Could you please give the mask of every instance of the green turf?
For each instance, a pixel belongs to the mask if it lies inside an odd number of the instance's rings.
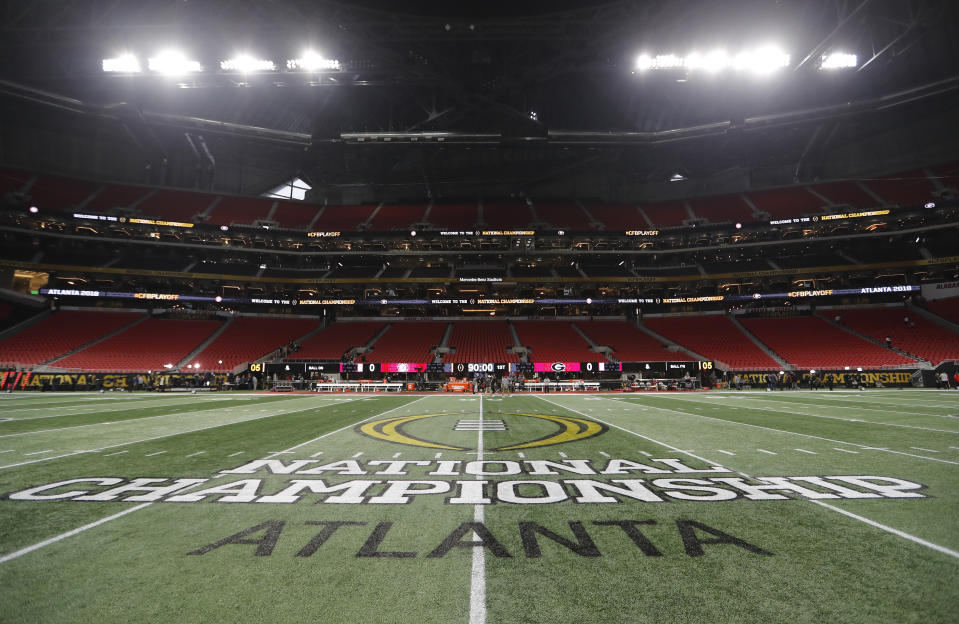
[[[959,582],[959,393],[890,390],[867,392],[782,392],[484,397],[449,395],[292,395],[14,394],[1,396],[0,459],[0,571],[0,622],[439,622],[863,622],[956,622]],[[293,481],[331,486],[375,480],[375,485],[351,485],[365,503],[328,503],[338,492],[299,491],[295,502],[225,502],[223,493],[194,502],[109,502],[9,500],[8,496],[34,486],[83,477],[209,479],[182,494],[246,480],[259,480],[254,499],[288,490]],[[869,475],[899,478],[923,484],[922,498],[787,500],[676,501],[651,484],[654,479],[739,478],[743,477]],[[464,468],[480,457],[491,472],[544,460],[600,470],[611,459],[625,459],[662,471],[684,466],[717,472],[625,474],[471,475]],[[350,461],[368,474],[224,473],[257,459],[309,461],[302,471],[336,461]],[[574,502],[586,482],[626,486],[615,479],[642,479],[663,502],[642,501],[600,490],[616,502]],[[407,504],[374,504],[408,480],[450,492],[409,495]],[[454,502],[479,480],[488,482],[478,496],[506,498],[486,505]],[[426,461],[393,475],[368,461]],[[128,510],[133,511],[71,536],[69,531]],[[94,494],[109,488],[78,484],[50,492],[85,489]],[[499,450],[550,437],[556,444]],[[387,419],[422,415],[392,430]],[[497,429],[480,432],[464,421],[480,421]],[[723,533],[739,543],[709,543]],[[475,522],[481,517],[487,532],[474,535]],[[583,438],[559,442],[561,430]],[[535,503],[549,493],[561,502]]]

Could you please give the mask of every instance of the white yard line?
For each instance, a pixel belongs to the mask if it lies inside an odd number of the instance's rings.
[[[832,409],[848,409],[866,411],[871,411],[900,414],[923,416],[940,417],[945,415],[937,414],[897,410],[890,410],[878,408],[873,408],[857,406],[833,405],[827,405],[790,400],[788,403],[773,400],[774,402],[779,403],[797,405],[801,405],[820,408],[825,407]],[[763,400],[761,396],[747,397],[752,399]],[[833,399],[839,401],[843,401],[843,399]],[[828,396],[823,398],[828,399]]]
[[[823,507],[887,532],[932,549],[938,552],[949,555],[955,558],[959,558],[959,552],[957,552],[888,526],[828,504],[814,500],[807,501]],[[602,420],[594,416],[553,402],[539,396],[543,400],[556,406],[583,416],[663,446],[677,452],[684,452],[676,447]],[[687,453],[692,457],[711,465],[719,464],[710,460]],[[747,478],[752,478],[749,474],[739,471],[732,471]]]
[[[485,559],[485,545],[473,546],[472,553],[470,590],[470,605],[469,624],[485,624],[487,615],[486,600]],[[477,503],[474,507],[473,523],[485,523],[485,506]],[[484,443],[482,426],[477,431],[477,461],[483,461]],[[479,407],[479,422],[483,422],[483,396],[480,394]],[[475,475],[476,481],[483,478],[479,475]],[[474,540],[478,540],[479,536],[474,533]]]
[[[2,564],[44,547],[58,542],[83,532],[139,510],[154,504],[152,503],[145,503],[126,509],[116,514],[109,516],[59,535],[0,557],[0,564]]]
[[[0,564],[4,563],[54,543],[58,542],[87,530],[155,504],[154,502],[147,502],[72,530],[6,555],[0,558]],[[352,427],[360,423],[352,423],[285,450],[291,451],[305,445]],[[419,401],[427,397],[422,397],[413,401],[359,421],[363,422],[391,412]],[[183,489],[177,493],[182,493],[201,484],[199,483]],[[332,403],[322,407],[336,405]]]
[[[785,409],[781,407],[762,407],[747,405],[743,405],[744,409],[767,411],[778,413],[786,413],[804,416],[849,422],[913,429],[942,433],[949,433],[959,435],[959,430],[945,430],[920,426],[892,423],[880,422],[854,418],[848,418],[818,414],[813,414]],[[704,402],[693,399],[684,399],[680,397],[670,397],[687,403],[702,404]],[[844,409],[860,409],[852,407],[830,405],[822,407]],[[806,403],[783,403],[783,405],[813,405]],[[912,412],[895,412],[902,414],[909,414]],[[887,410],[872,410],[875,411],[889,411]],[[870,408],[860,408],[868,410]]]
[[[262,416],[204,427],[188,430],[165,434],[143,439],[119,443],[103,447],[92,449],[71,452],[66,454],[0,466],[0,470],[45,461],[68,457],[84,453],[101,451],[122,446],[160,439],[207,430],[220,427],[256,421],[261,419],[291,414],[336,405],[331,403],[325,405],[308,407],[303,409],[290,411]]]
[[[916,543],[936,551],[950,556],[959,559],[959,552],[950,549],[928,541],[881,523],[877,522],[865,517],[817,500],[808,501],[874,527]]]
[[[959,462],[892,450],[887,448],[877,447],[818,436],[769,427],[708,416],[686,411],[660,407],[655,407],[654,409],[665,412],[686,415],[727,424],[728,425],[736,425],[781,433],[830,442],[850,445],[866,450],[876,450],[931,461],[955,465],[959,465]],[[613,398],[607,399],[633,406],[637,405],[631,402]]]

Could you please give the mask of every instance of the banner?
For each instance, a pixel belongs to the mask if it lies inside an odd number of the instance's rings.
[[[944,299],[954,297],[959,297],[959,281],[950,281],[931,284],[923,284],[921,287],[921,294],[924,299],[931,300]]]

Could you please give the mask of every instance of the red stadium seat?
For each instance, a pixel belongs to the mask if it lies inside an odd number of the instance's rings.
[[[301,343],[300,350],[290,356],[289,360],[338,360],[350,349],[357,346],[362,346],[369,342],[386,324],[385,322],[336,322]]]
[[[453,328],[447,346],[456,348],[455,353],[451,353],[444,356],[444,361],[453,363],[512,362],[520,362],[520,357],[516,354],[505,350],[516,345],[507,322],[503,321],[458,321],[453,324]]]
[[[114,312],[63,310],[51,315],[0,342],[0,363],[6,364],[35,365],[44,363],[89,343],[132,323],[137,320],[143,318],[143,314],[127,312]]]
[[[779,363],[757,346],[725,315],[698,315],[696,316],[676,316],[648,317],[642,322],[651,330],[671,340],[708,359],[722,362],[737,370],[762,369],[766,370],[779,367]]]
[[[906,352],[920,357],[936,365],[945,360],[959,359],[959,335],[939,326],[934,323],[903,307],[839,310],[835,312],[841,315],[841,323],[876,340],[884,341],[886,337],[890,337],[892,346]],[[909,322],[904,322],[907,317]]]
[[[806,316],[793,318],[742,318],[742,324],[762,342],[788,362],[801,368],[824,368],[841,369],[847,366],[854,367],[873,368],[902,365],[915,365],[916,361],[858,337],[819,318]]]
[[[176,365],[201,344],[221,326],[220,321],[148,318],[124,331],[56,362],[56,366],[74,370],[136,372],[164,370],[166,364]]]
[[[434,356],[430,352],[430,347],[439,346],[448,323],[420,322],[396,322],[374,343],[372,351],[367,354],[367,361],[376,362],[431,362]]]
[[[695,361],[693,357],[681,351],[677,352],[668,350],[660,341],[627,322],[623,321],[588,321],[574,324],[598,345],[612,347],[614,351],[613,356],[620,361]]]
[[[522,344],[532,349],[529,359],[534,362],[581,361],[595,361],[602,356],[590,350],[588,342],[573,328],[571,323],[559,321],[518,321],[513,323]]]
[[[208,370],[218,372],[228,372],[241,365],[267,355],[318,328],[318,321],[313,319],[270,317],[238,317],[194,359],[201,364],[201,370]]]

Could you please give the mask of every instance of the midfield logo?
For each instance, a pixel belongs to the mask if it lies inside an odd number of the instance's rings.
[[[599,436],[607,431],[607,426],[586,418],[533,413],[507,413],[497,415],[537,419],[554,423],[557,427],[556,431],[545,436],[533,440],[487,449],[491,451],[522,450],[580,441]],[[449,414],[423,414],[410,416],[398,416],[373,421],[359,425],[355,428],[356,432],[371,438],[402,445],[422,447],[441,450],[469,451],[473,448],[436,441],[427,440],[407,433],[403,428],[408,424],[431,418],[451,415]],[[490,422],[503,423],[502,419]],[[459,421],[479,423],[481,421]]]

